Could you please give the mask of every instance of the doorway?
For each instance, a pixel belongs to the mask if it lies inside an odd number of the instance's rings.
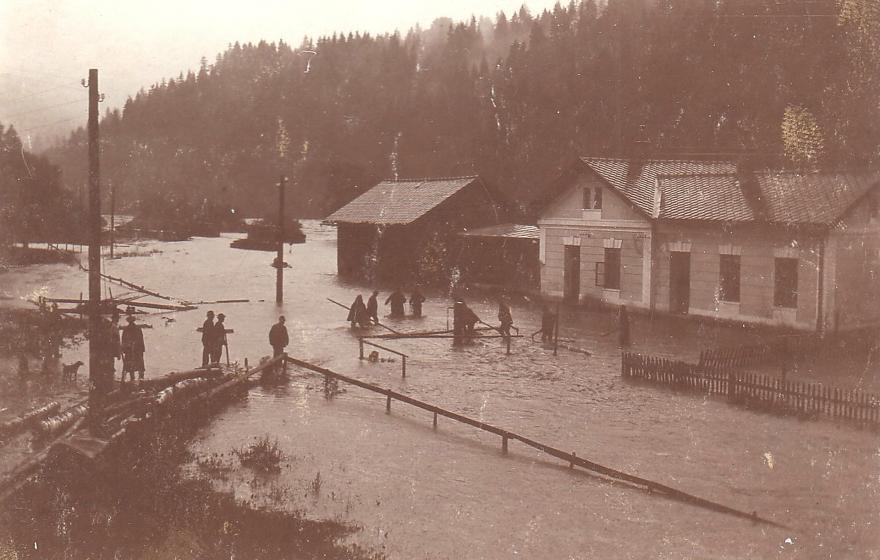
[[[580,277],[580,246],[564,245],[564,254],[563,297],[566,302],[575,303],[579,303]]]
[[[676,313],[687,314],[689,309],[690,283],[690,252],[670,252],[670,311]]]

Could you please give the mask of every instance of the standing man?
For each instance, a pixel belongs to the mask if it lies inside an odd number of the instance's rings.
[[[508,304],[503,294],[499,298],[499,303],[498,318],[500,322],[500,326],[499,330],[502,335],[506,337],[510,337],[510,330],[513,325],[512,315]]]
[[[225,314],[221,313],[217,315],[217,320],[213,327],[214,331],[214,346],[212,351],[211,360],[212,363],[220,363],[222,357],[223,349],[227,344],[227,331],[224,324],[225,318]]]
[[[374,325],[379,323],[378,316],[378,304],[377,297],[379,293],[378,291],[374,290],[368,300],[366,309],[367,313],[368,320],[372,321]]]
[[[127,371],[130,375],[130,381],[134,381],[135,372],[137,372],[140,380],[143,380],[145,371],[144,358],[145,346],[141,326],[136,324],[134,316],[130,315],[126,318],[128,324],[123,328],[121,342],[123,354],[123,364],[122,377],[123,381]]]
[[[422,317],[422,305],[426,298],[424,296],[420,291],[418,287],[415,287],[410,298],[410,304],[412,312],[414,317]]]
[[[114,309],[112,313],[111,325],[109,334],[110,338],[109,340],[113,362],[113,370],[115,373],[115,361],[122,358],[122,351],[120,335],[120,330],[121,328],[119,324],[120,315],[118,309]],[[122,381],[124,381],[124,373],[123,375]]]
[[[269,342],[273,349],[273,358],[276,357],[284,352],[284,348],[289,344],[289,339],[288,332],[285,326],[285,316],[280,316],[278,322],[271,327],[269,334]]]
[[[211,356],[214,346],[214,312],[210,309],[206,315],[206,319],[200,329],[197,330],[202,333],[201,338],[203,346],[202,363],[202,367],[207,367],[211,360]]]

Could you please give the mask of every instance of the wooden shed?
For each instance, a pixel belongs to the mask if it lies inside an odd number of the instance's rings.
[[[456,234],[468,229],[501,223],[504,215],[497,197],[478,176],[424,179],[385,180],[379,183],[327,217],[326,221],[337,224],[337,254],[338,274],[342,277],[370,282],[397,283],[447,284],[459,263],[462,239]]]

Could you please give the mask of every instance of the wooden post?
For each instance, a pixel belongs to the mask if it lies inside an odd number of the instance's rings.
[[[390,413],[391,409],[391,397],[390,390],[388,390],[386,401],[386,413]]]
[[[433,414],[433,429],[436,430],[437,428],[438,415],[435,411]]]
[[[110,210],[111,210],[110,223],[110,258],[113,259],[114,257],[115,231],[115,183],[111,183]]]
[[[248,359],[246,356],[244,359],[244,366],[245,370],[249,369],[248,360]]]
[[[557,310],[555,322],[554,335],[554,356],[558,355],[557,354],[558,348],[559,324],[560,310],[560,305],[561,304],[557,303]]]
[[[402,356],[402,377],[405,378],[406,376],[406,356]]]
[[[505,456],[508,452],[508,438],[505,434],[505,436],[502,436],[502,452]]]
[[[574,467],[574,459],[576,459],[576,454],[577,453],[573,452],[571,454],[572,459],[570,462],[569,466],[572,470]]]
[[[99,97],[97,69],[90,69],[88,80],[88,160],[89,166],[88,217],[89,249],[88,254],[89,272],[88,277],[89,297],[88,306],[89,348],[89,415],[91,428],[94,432],[101,417],[104,395],[106,391],[106,374],[102,358],[105,342],[101,332],[100,302],[101,298],[100,272],[101,266],[101,218],[99,158],[99,120],[98,109]]]
[[[364,359],[364,342],[362,337],[358,337],[359,345],[359,359],[362,360]]]
[[[286,376],[288,372],[288,366],[287,355],[285,351],[283,354],[284,357],[282,361],[282,373]],[[228,347],[227,349],[227,357],[228,355]]]
[[[276,263],[276,304],[283,304],[283,277],[284,259],[283,251],[285,238],[284,233],[284,198],[285,176],[281,175],[278,186],[279,192],[278,231],[278,235]]]
[[[511,337],[507,335],[506,340],[506,355],[510,355],[511,353]]]

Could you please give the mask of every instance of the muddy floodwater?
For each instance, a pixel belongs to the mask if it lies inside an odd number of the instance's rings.
[[[194,311],[144,316],[148,377],[200,364],[199,327],[208,308],[227,314],[230,359],[253,363],[270,352],[267,331],[280,313],[287,317],[291,355],[532,438],[582,457],[774,520],[788,528],[770,527],[678,502],[591,475],[512,441],[506,456],[496,436],[441,418],[435,432],[430,414],[395,401],[386,415],[384,397],[340,383],[338,394],[328,399],[321,377],[291,368],[289,383],[256,389],[227,407],[200,431],[190,447],[197,458],[226,457],[259,435],[276,439],[287,456],[280,473],[258,477],[246,469],[216,469],[214,486],[259,505],[296,511],[311,519],[334,519],[360,527],[348,541],[396,559],[488,558],[880,558],[880,440],[877,433],[827,421],[774,416],[728,405],[722,400],[625,382],[620,377],[620,356],[607,314],[564,311],[562,334],[594,355],[545,348],[527,338],[515,340],[509,357],[498,340],[485,340],[459,350],[447,340],[388,341],[387,346],[409,355],[405,379],[399,361],[374,363],[358,360],[358,344],[344,320],[346,312],[325,298],[350,303],[359,292],[367,297],[369,287],[343,283],[336,277],[335,229],[306,222],[307,244],[294,246],[285,257],[292,267],[285,272],[285,305],[275,306],[273,254],[229,249],[230,237],[171,243],[148,242],[127,249],[144,255],[104,261],[105,271],[174,297],[190,300],[250,299],[249,303],[209,305]],[[699,331],[686,325],[634,317],[634,351],[693,357],[699,349],[747,335],[718,327]],[[67,265],[42,265],[0,273],[0,294],[4,305],[26,305],[18,299],[34,292],[63,298],[87,293],[86,275]],[[430,292],[423,319],[383,320],[399,330],[446,329],[448,298]],[[531,302],[518,302],[512,307],[516,324],[526,336],[539,329],[538,308]],[[494,303],[475,293],[468,301],[482,319],[497,323]],[[64,353],[65,363],[87,357],[85,347]],[[181,467],[195,475],[201,468],[194,462]],[[115,295],[125,289],[108,285]]]

